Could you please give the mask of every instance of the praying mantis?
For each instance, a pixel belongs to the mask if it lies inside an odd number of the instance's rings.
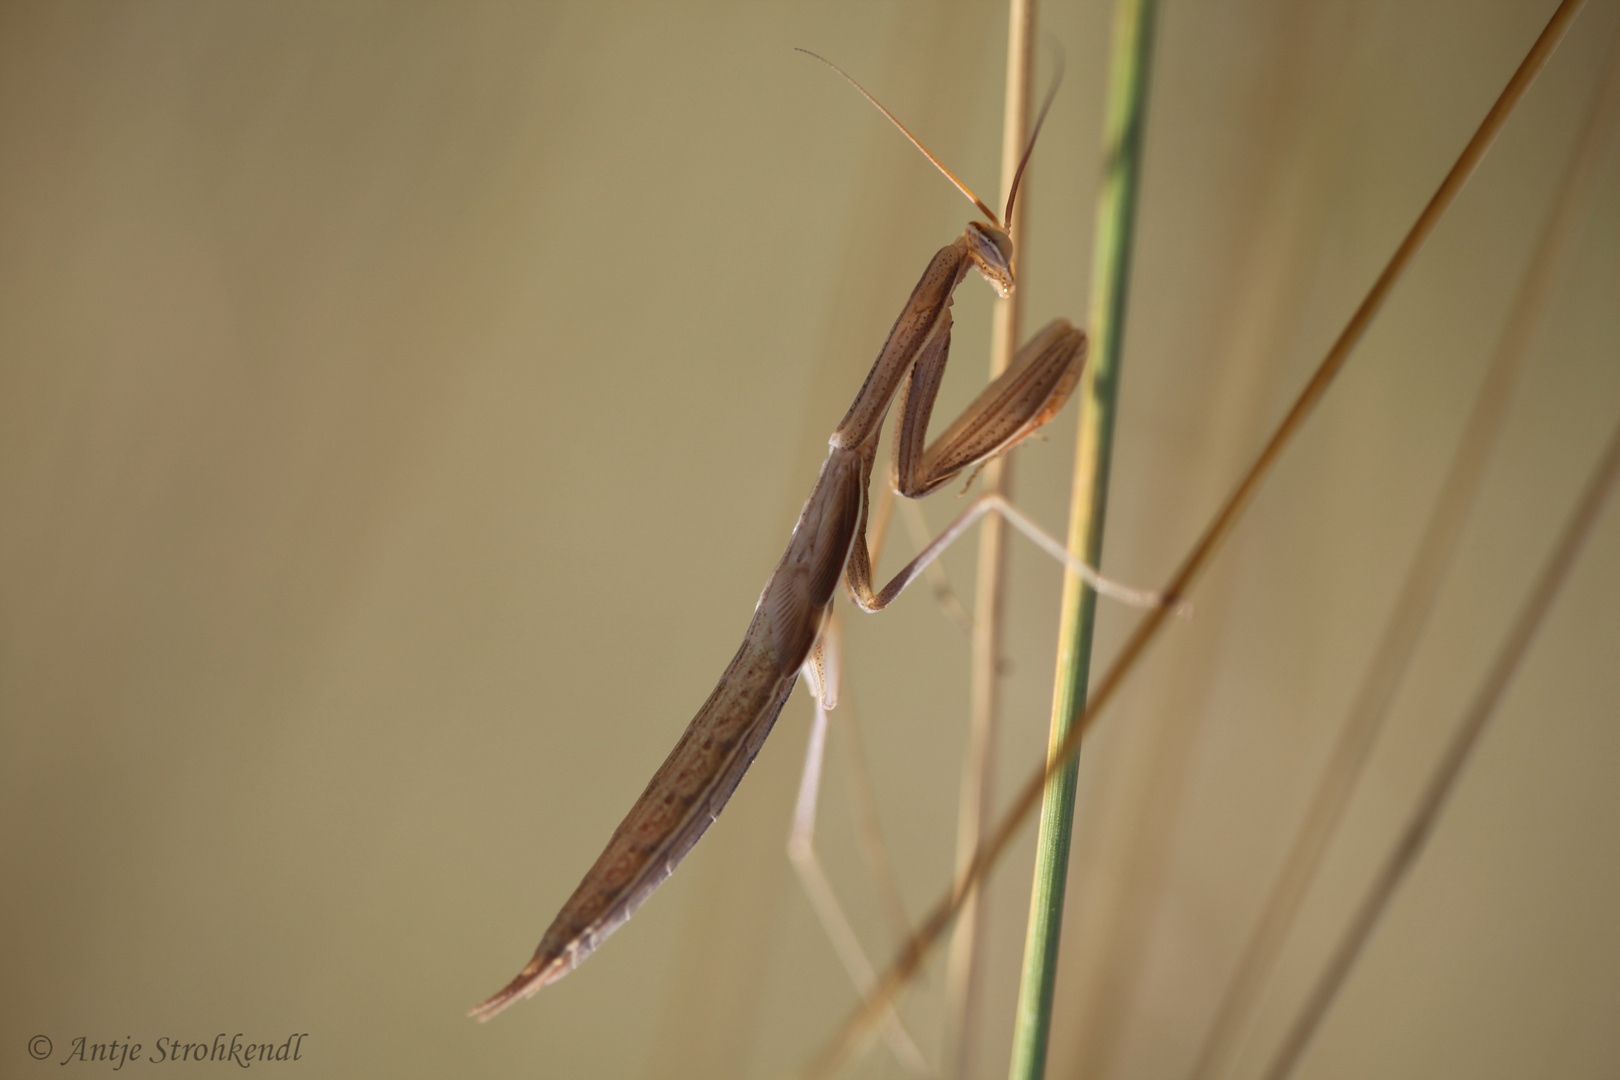
[[[899,411],[890,481],[898,495],[919,499],[1029,438],[1056,415],[1076,387],[1086,358],[1087,336],[1063,318],[1054,319],[1028,340],[1008,367],[930,445],[926,433],[950,349],[952,295],[973,269],[1004,299],[1015,287],[1010,225],[1019,185],[1016,176],[1000,218],[947,169],[891,114],[841,69],[813,53],[855,86],[971,200],[988,222],[970,221],[959,238],[938,251],[924,270],[858,393],[829,440],[829,451],[802,510],[786,551],[762,591],[742,644],[717,685],[545,934],[531,959],[508,985],[468,1013],[484,1021],[575,969],[656,890],[715,821],[765,740],[802,672],[820,707],[830,709],[836,702],[836,683],[829,675],[825,633],[841,576],[856,604],[867,613],[882,610],[979,515],[993,509],[1028,527],[1005,503],[993,497],[978,501],[882,589],[875,589],[867,532],[870,482],[883,422],[892,404]],[[1136,604],[1155,604],[1157,597],[1120,586],[1078,564],[1074,566],[1094,587]],[[1057,85],[1041,109],[1020,169],[1027,163]]]

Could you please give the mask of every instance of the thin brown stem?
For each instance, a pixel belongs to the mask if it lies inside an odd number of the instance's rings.
[[[957,874],[969,865],[991,820],[994,755],[999,708],[1007,531],[999,515],[987,515],[981,525],[975,593],[970,670],[970,732],[961,785],[957,842]],[[945,984],[946,1018],[942,1075],[949,1079],[971,1074],[988,907],[981,893],[970,896],[949,947]],[[1001,170],[1002,192],[1007,193],[1009,209],[1014,185],[1019,182],[1031,109],[1036,0],[1009,0],[1008,48]],[[989,373],[992,381],[1006,370],[1018,348],[1022,321],[1022,292],[1017,290],[995,305]],[[1012,479],[1010,454],[994,458],[982,471],[984,491],[1010,498]],[[1021,214],[1008,220],[1014,251],[1024,257],[1030,202],[1026,183]]]

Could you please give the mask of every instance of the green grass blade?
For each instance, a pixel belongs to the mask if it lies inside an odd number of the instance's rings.
[[[1104,147],[1106,170],[1098,199],[1089,321],[1092,348],[1082,401],[1068,541],[1069,549],[1094,566],[1099,564],[1128,292],[1156,0],[1119,0],[1115,11]],[[1031,908],[1009,1074],[1012,1080],[1036,1080],[1044,1074],[1061,929],[1078,765],[1073,760],[1047,784],[1041,810]],[[1096,597],[1072,573],[1065,580],[1049,753],[1063,743],[1085,706]]]

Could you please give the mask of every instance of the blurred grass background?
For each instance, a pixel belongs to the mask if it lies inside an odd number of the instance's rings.
[[[582,971],[485,1028],[460,1016],[514,973],[729,659],[846,404],[929,255],[960,232],[967,205],[844,85],[790,47],[813,47],[854,73],[987,199],[997,170],[1004,16],[993,4],[143,4],[0,6],[0,1073],[43,1075],[72,1040],[307,1033],[300,1075],[773,1076],[805,1059],[854,998],[781,853],[810,709],[799,694],[725,815],[673,879]],[[1620,8],[1593,0],[1195,601],[1086,752],[1050,1076],[1163,1077],[1186,1065],[1366,662],[1518,280]],[[1551,12],[1551,2],[1167,4],[1161,17],[1105,567],[1137,584],[1162,580],[1274,422]],[[1303,1068],[1308,1076],[1610,1076],[1620,1064],[1620,784],[1620,525],[1611,511],[1540,639],[1431,848]],[[1463,549],[1366,782],[1238,1068],[1257,1066],[1476,680],[1620,407],[1620,160],[1611,155],[1591,218],[1564,271]],[[849,619],[846,699],[872,758],[887,839],[914,913],[945,887],[966,713],[966,642],[921,592],[877,619]],[[1084,310],[1109,5],[1046,8],[1041,33],[1064,48],[1069,74],[1035,159],[1022,275],[1031,325]],[[1003,791],[1038,760],[1045,737],[1059,573],[1022,546],[1014,557]],[[982,1075],[1002,1074],[1026,907],[1028,841],[996,880]],[[833,768],[821,848],[873,952],[888,951]],[[1055,530],[1063,523],[1073,412],[1020,456],[1018,501]],[[965,282],[942,417],[971,397],[984,368],[990,291]],[[939,964],[905,1008],[926,1049],[938,1045]],[[1133,616],[1104,606],[1100,658]],[[52,1063],[25,1056],[41,1032],[58,1045]],[[897,1072],[880,1048],[860,1073]],[[969,550],[948,559],[966,590]]]

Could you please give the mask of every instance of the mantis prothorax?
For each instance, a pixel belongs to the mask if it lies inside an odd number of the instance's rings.
[[[821,706],[831,708],[837,687],[826,671],[822,643],[840,576],[857,606],[870,613],[886,607],[971,520],[989,510],[1008,513],[1000,500],[980,500],[882,589],[874,592],[866,528],[869,483],[884,418],[896,398],[900,407],[890,484],[903,496],[920,498],[1031,436],[1060,410],[1079,380],[1087,352],[1087,336],[1064,319],[1054,319],[1021,348],[1012,362],[932,444],[925,444],[927,427],[948,356],[953,291],[973,268],[1004,298],[1014,290],[1010,222],[1019,182],[1015,177],[1002,220],[938,161],[898,120],[839,68],[830,64],[876,106],[970,199],[989,222],[970,221],[960,237],[938,251],[922,274],[854,401],[829,440],[829,451],[799,517],[786,551],[763,590],[741,646],[716,687],[610,839],[605,849],[544,934],[532,958],[509,984],[468,1014],[484,1021],[572,971],[666,879],[720,813],[766,738],[802,671]],[[1067,562],[1098,589],[1149,605],[1158,598],[1121,588],[1065,556]],[[1024,156],[1026,163],[1053,97],[1049,93]]]

